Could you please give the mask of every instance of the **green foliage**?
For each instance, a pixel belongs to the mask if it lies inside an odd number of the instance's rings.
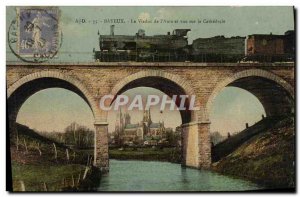
[[[26,191],[43,191],[43,184],[46,183],[49,191],[60,191],[63,186],[63,179],[71,181],[71,175],[74,179],[78,178],[79,174],[83,174],[84,170],[84,165],[75,164],[55,165],[47,163],[43,165],[26,165],[14,162],[12,164],[12,169],[13,185],[14,191],[20,190],[20,181],[21,179],[24,183]]]
[[[83,148],[92,147],[94,146],[94,131],[91,130],[84,126],[78,125],[77,123],[73,122],[72,124],[67,127],[66,127],[64,136],[65,144],[74,145],[79,148]]]
[[[178,148],[164,148],[162,149],[158,147],[154,148],[146,147],[148,148],[125,148],[124,150],[114,149],[110,149],[109,152],[109,156],[111,159],[132,160],[137,160],[156,161],[167,161],[171,162],[180,163],[181,161],[181,150]]]
[[[71,185],[71,178],[78,179],[80,172],[81,174],[87,163],[87,158],[91,156],[89,152],[79,151],[78,150],[69,148],[65,145],[46,138],[23,125],[17,124],[17,133],[11,136],[11,148],[10,146],[12,161],[12,168],[13,188],[14,192],[20,190],[21,186],[20,181],[23,181],[26,189],[26,191],[44,191],[44,183],[47,185],[48,191],[60,191],[65,186],[61,183],[65,179],[68,185]],[[55,144],[57,151],[57,159],[55,159],[54,144]],[[70,158],[68,160],[66,156],[66,148],[68,150]],[[40,155],[38,148],[39,148],[42,154]]]
[[[178,140],[179,140],[181,139],[181,135],[180,137],[179,133],[171,131],[167,131],[166,134],[166,139],[168,142],[170,146],[178,145],[177,144]]]

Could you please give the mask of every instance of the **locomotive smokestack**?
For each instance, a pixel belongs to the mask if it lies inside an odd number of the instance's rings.
[[[110,28],[110,32],[111,36],[114,36],[114,29],[115,25],[111,25]]]

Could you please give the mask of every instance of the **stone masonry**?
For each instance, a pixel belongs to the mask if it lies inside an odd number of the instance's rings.
[[[7,62],[7,95],[8,117],[11,125],[15,122],[18,111],[27,98],[36,92],[46,88],[59,87],[73,91],[85,100],[93,112],[95,124],[95,152],[94,165],[99,167],[103,171],[109,171],[108,139],[107,135],[108,129],[107,112],[101,111],[98,105],[99,99],[106,94],[120,94],[129,89],[142,86],[157,88],[170,96],[177,94],[197,95],[195,105],[200,107],[200,111],[181,111],[182,123],[183,165],[198,168],[209,168],[211,163],[210,124],[209,116],[214,99],[225,86],[233,86],[242,88],[254,94],[261,102],[265,108],[267,115],[272,116],[281,115],[294,112],[294,102],[295,70],[294,63],[268,63],[264,64],[258,63],[191,63],[187,62],[149,63],[136,62],[86,63],[44,63],[40,64],[14,63]]]

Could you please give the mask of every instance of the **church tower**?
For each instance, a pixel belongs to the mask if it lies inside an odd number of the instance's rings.
[[[129,114],[127,112],[125,115],[125,126],[129,124],[131,124],[131,118]]]
[[[118,144],[120,143],[120,139],[123,132],[124,127],[123,124],[123,117],[121,109],[121,107],[119,111],[118,111],[116,115],[115,130],[116,138],[117,138],[116,140]]]
[[[143,119],[143,123],[146,123],[148,127],[149,125],[150,127],[150,125],[152,122],[151,118],[150,107],[149,110],[144,110]]]
[[[144,133],[144,135],[150,134],[150,126],[152,122],[151,118],[150,107],[149,110],[144,110],[143,117],[143,121],[142,121]]]
[[[126,125],[126,115],[128,114],[123,114],[121,110],[121,107],[120,110],[117,112],[115,126],[115,132],[117,132],[121,134],[123,131]],[[130,122],[130,118],[129,116],[129,120]]]

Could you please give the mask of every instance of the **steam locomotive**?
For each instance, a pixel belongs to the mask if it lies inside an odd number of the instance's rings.
[[[99,35],[99,39],[100,51],[93,51],[95,60],[103,62],[133,61],[150,62],[165,62],[167,61],[174,62],[247,62],[251,61],[258,62],[281,62],[294,61],[295,57],[295,35],[294,31],[287,31],[284,35],[258,34],[249,35],[248,38],[239,36],[227,38],[223,36],[217,36],[209,38],[200,38],[193,40],[192,44],[188,45],[188,40],[187,33],[192,30],[188,29],[174,29],[172,33],[169,32],[165,35],[160,35],[146,36],[145,31],[141,29],[134,36],[124,35],[114,35],[114,25],[112,25],[110,35]]]

